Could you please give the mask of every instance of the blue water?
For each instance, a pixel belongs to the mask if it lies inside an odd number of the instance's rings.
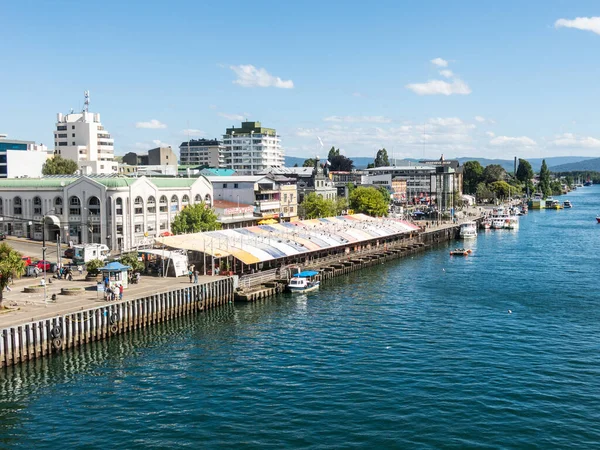
[[[600,227],[594,218],[600,210],[600,187],[590,187],[568,195],[575,208],[561,211],[533,211],[521,220],[520,231],[485,231],[471,245],[474,251],[468,258],[450,257],[447,250],[457,243],[325,283],[315,295],[295,297],[285,296],[254,304],[235,305],[72,352],[48,361],[12,369],[0,377],[0,448],[224,448],[329,448],[334,447],[409,448],[600,448],[600,283],[598,275]]]

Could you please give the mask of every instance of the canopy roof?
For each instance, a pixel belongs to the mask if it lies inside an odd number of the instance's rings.
[[[392,218],[375,218],[361,214],[350,215],[255,226],[244,228],[222,230],[156,238],[155,241],[168,247],[201,252],[218,258],[232,256],[246,264],[253,264],[290,256],[351,244],[359,244],[366,241],[415,231],[420,229],[412,223]]]
[[[128,266],[124,265],[117,261],[114,261],[101,268],[97,269],[100,271],[105,272],[117,272],[126,270],[131,269],[131,266]]]
[[[319,272],[315,271],[303,271],[292,276],[295,277],[311,277],[317,275],[318,275]]]

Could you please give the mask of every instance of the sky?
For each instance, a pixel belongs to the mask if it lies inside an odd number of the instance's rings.
[[[600,4],[595,1],[560,0],[483,2],[479,1],[344,1],[267,2],[263,1],[92,1],[8,2],[2,6],[2,33],[0,37],[0,131],[15,139],[32,140],[52,147],[56,113],[82,110],[85,89],[90,91],[90,111],[100,113],[102,122],[115,140],[115,153],[139,152],[161,145],[178,146],[189,138],[221,138],[226,129],[247,119],[278,130],[285,155],[301,157],[325,156],[332,145],[348,157],[373,156],[383,146],[396,158],[482,157],[495,158],[567,156],[600,156]]]

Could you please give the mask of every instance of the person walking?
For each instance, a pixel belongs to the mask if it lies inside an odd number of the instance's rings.
[[[194,270],[193,274],[194,276],[194,284],[198,284],[198,280],[199,272],[198,270]]]
[[[193,273],[191,269],[188,272],[190,284],[191,283],[193,282]]]
[[[122,284],[120,284],[119,287],[119,299],[122,300],[123,298],[124,288]]]
[[[77,269],[79,273],[79,275],[82,275],[83,271],[83,267],[80,263],[77,267]]]

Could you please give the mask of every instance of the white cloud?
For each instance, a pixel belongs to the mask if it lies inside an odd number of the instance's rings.
[[[357,97],[364,97],[362,96],[364,95],[359,92],[354,92],[352,95],[352,96]]]
[[[156,139],[149,142],[136,142],[134,146],[136,150],[147,150],[158,147],[170,147],[175,148],[170,144],[169,144],[157,139]]]
[[[383,116],[330,116],[322,119],[327,122],[348,123],[391,123],[392,120]]]
[[[552,140],[548,142],[548,145],[558,147],[585,148],[600,148],[600,139],[595,138],[591,137],[587,137],[577,136],[571,133],[564,133],[564,134],[555,136]]]
[[[257,68],[252,65],[240,65],[236,66],[228,66],[237,75],[237,79],[232,82],[244,87],[272,87],[290,89],[294,87],[294,84],[292,80],[282,80],[281,78],[271,75],[263,68]]]
[[[181,131],[181,134],[186,135],[190,135],[201,136],[205,135],[205,132],[201,130],[197,129],[185,129]]]
[[[517,137],[501,136],[497,136],[490,140],[489,144],[493,146],[514,147],[534,147],[538,145],[534,140],[530,138],[525,136]]]
[[[447,95],[447,96],[455,94],[463,95],[467,95],[472,92],[469,86],[460,79],[456,78],[451,83],[441,80],[431,80],[425,83],[414,83],[404,86],[419,95]]]
[[[486,131],[485,134],[490,137],[495,137],[495,133],[490,131]]]
[[[219,112],[218,114],[219,116],[229,120],[238,121],[245,121],[247,116],[250,114],[243,115],[237,114],[231,114]]]
[[[438,72],[441,73],[439,74],[446,78],[452,78],[454,75],[452,71],[450,70],[442,70]]]
[[[590,31],[597,34],[600,34],[600,17],[578,17],[572,20],[560,18],[555,23],[555,28],[573,28],[586,31]]]
[[[159,120],[153,119],[147,122],[137,122],[135,126],[137,127],[135,128],[152,129],[163,129],[167,128],[167,125],[162,123]]]
[[[484,117],[480,116],[476,116],[474,117],[475,121],[482,123],[483,123],[487,120]]]
[[[430,60],[431,63],[439,67],[447,67],[449,62],[439,57],[437,58]]]

